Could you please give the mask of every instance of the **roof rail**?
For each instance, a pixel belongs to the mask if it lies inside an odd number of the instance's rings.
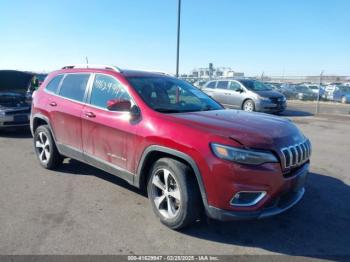
[[[78,64],[74,65],[67,65],[61,68],[64,69],[82,68],[86,68],[103,69],[111,70],[121,73],[122,70],[119,68],[115,66],[105,65],[87,64]]]
[[[166,75],[171,76],[173,75],[167,72],[157,70],[147,69],[135,69],[135,71],[141,71],[151,73]]]

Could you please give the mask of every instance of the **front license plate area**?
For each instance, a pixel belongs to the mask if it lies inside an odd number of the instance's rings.
[[[23,123],[28,121],[28,116],[26,115],[16,115],[18,116],[14,116],[14,122],[19,123]]]
[[[302,187],[303,188],[305,186],[308,174],[308,171],[306,170],[297,177],[294,189],[295,193],[296,192],[300,191]]]

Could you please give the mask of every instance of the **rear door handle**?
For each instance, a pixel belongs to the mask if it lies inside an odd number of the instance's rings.
[[[91,118],[93,118],[97,116],[92,112],[85,112],[85,116]]]
[[[57,106],[57,103],[55,102],[50,102],[49,105],[53,107]]]
[[[224,95],[231,95],[231,93],[224,93]]]

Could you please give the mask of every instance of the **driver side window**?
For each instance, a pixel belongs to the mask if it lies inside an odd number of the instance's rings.
[[[108,75],[96,74],[92,88],[90,99],[90,104],[98,107],[106,109],[107,107],[107,102],[110,100],[115,99],[133,101],[125,89],[119,81],[113,77]]]
[[[239,83],[232,81],[231,83],[230,81],[229,89],[233,91],[236,91],[241,89],[241,87]]]

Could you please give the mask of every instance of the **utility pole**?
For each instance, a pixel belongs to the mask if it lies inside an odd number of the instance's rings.
[[[181,10],[181,0],[178,0],[178,15],[177,20],[178,18],[177,29],[177,49],[176,66],[176,77],[179,77],[179,59],[180,43],[180,26]]]

